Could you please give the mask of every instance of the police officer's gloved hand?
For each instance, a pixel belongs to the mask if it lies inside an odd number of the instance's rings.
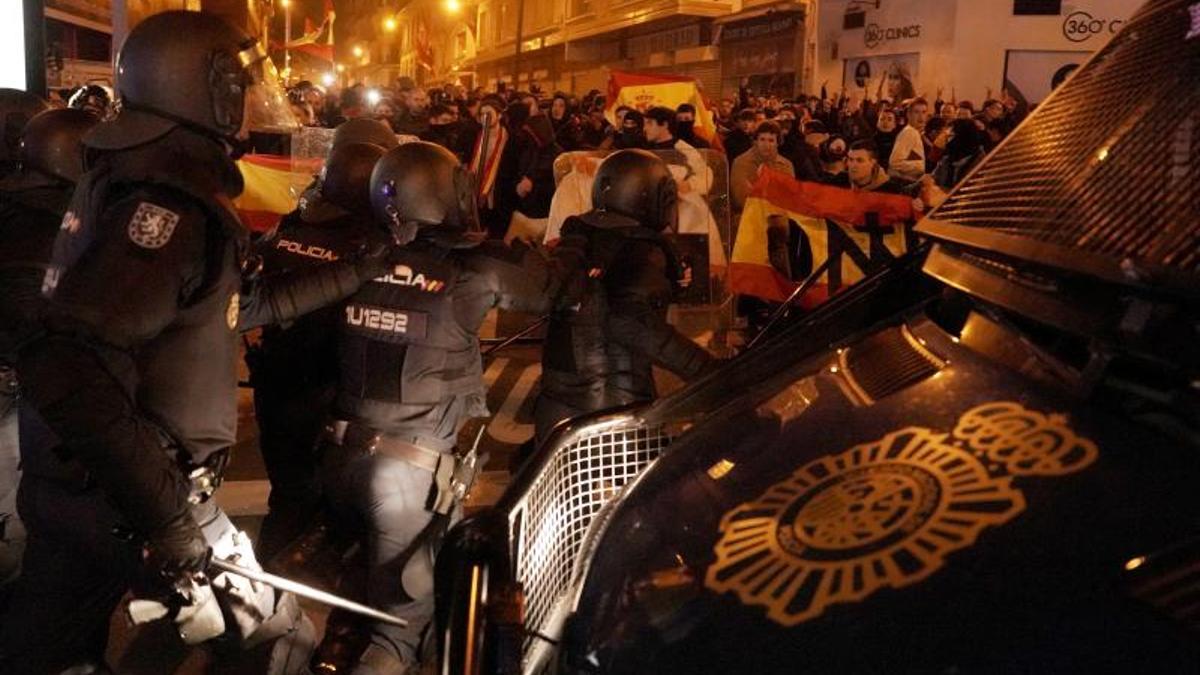
[[[394,242],[390,236],[381,233],[364,240],[356,251],[347,258],[355,267],[360,279],[369,280],[386,274],[391,266],[390,260],[397,248]]]
[[[146,561],[150,568],[170,580],[174,580],[203,572],[207,566],[210,555],[210,550],[200,528],[189,512],[185,511],[174,517],[149,535],[148,555]]]

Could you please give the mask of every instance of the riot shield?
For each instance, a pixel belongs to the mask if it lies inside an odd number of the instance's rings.
[[[728,268],[732,246],[728,163],[723,153],[709,149],[688,148],[652,151],[666,162],[677,182],[680,194],[678,232],[669,235],[684,273],[670,315],[671,322],[699,343],[722,352],[726,351],[726,339],[734,314],[728,283]],[[593,178],[600,163],[612,151],[580,151],[564,153],[557,158],[554,165],[556,188],[542,241],[548,243],[558,239],[564,220],[590,210]]]
[[[292,135],[291,149],[292,181],[289,189],[293,201],[298,200],[304,189],[319,175],[331,148],[335,132],[333,128],[304,127]],[[401,144],[420,140],[414,136],[397,134],[397,140]]]

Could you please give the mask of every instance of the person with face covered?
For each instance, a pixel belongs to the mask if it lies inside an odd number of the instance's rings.
[[[252,128],[279,130],[295,125],[284,109],[259,104],[284,98],[255,39],[210,14],[172,10],[148,17],[130,32],[119,57],[121,113],[83,136],[92,161],[73,192],[42,285],[45,304],[36,338],[22,343],[16,362],[24,393],[57,442],[23,446],[19,508],[29,533],[25,564],[6,615],[0,621],[0,673],[102,672],[111,614],[128,590],[137,591],[144,621],[158,617],[173,620],[187,645],[222,637],[225,644],[266,650],[256,672],[299,673],[312,647],[313,629],[292,596],[206,567],[212,555],[258,568],[251,544],[212,499],[236,438],[238,332],[260,325],[287,320],[342,298],[386,268],[382,254],[358,255],[268,283],[254,277],[248,233],[230,204],[243,187],[234,161]]]
[[[623,116],[619,116],[620,130],[611,146],[616,149],[630,149],[645,148],[647,144],[643,129],[644,125],[644,117],[638,110],[627,109]]]
[[[709,148],[711,144],[706,140],[697,136],[695,130],[697,124],[695,107],[689,103],[683,103],[676,108],[674,131],[677,138],[698,149]]]
[[[459,136],[463,126],[455,120],[454,113],[450,107],[441,103],[432,105],[429,109],[428,127],[420,136],[421,140],[434,143],[450,150],[458,157],[462,146]]]

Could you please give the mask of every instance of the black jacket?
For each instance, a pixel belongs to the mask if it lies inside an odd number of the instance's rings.
[[[346,296],[380,267],[341,261],[270,284],[244,283],[243,270],[249,248],[247,232],[231,209],[230,199],[241,191],[240,174],[218,144],[179,127],[155,142],[105,155],[77,186],[68,217],[57,239],[43,291],[49,294],[42,335],[20,351],[17,370],[26,394],[62,443],[62,448],[22,447],[23,463],[32,474],[85,471],[134,527],[147,534],[186,515],[188,486],[180,464],[201,464],[235,441],[238,330],[293,317]],[[57,457],[76,460],[66,466]],[[174,459],[163,448],[174,448]]]
[[[666,316],[678,270],[671,248],[662,235],[621,216],[592,212],[565,222],[560,248],[582,247],[586,252],[588,274],[551,317],[543,354],[543,386],[536,413],[539,439],[561,419],[655,397],[652,366],[657,364],[686,379],[699,375],[713,362],[709,354],[666,323]]]
[[[546,312],[555,277],[538,252],[521,254],[492,239],[474,248],[448,249],[420,240],[393,253],[391,271],[366,284],[342,306],[339,331],[339,385],[334,415],[439,451],[453,448],[459,427],[466,418],[487,415],[478,333],[489,310],[499,308],[538,313]]]

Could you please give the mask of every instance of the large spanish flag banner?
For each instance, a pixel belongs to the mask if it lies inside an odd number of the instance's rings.
[[[851,284],[865,276],[851,256],[840,253],[848,243],[864,253],[870,250],[871,234],[860,229],[867,223],[867,213],[877,214],[879,228],[891,230],[882,235],[882,242],[892,255],[898,256],[905,251],[905,224],[914,221],[917,215],[910,196],[858,191],[816,183],[799,181],[782,173],[763,168],[746,202],[740,219],[730,264],[730,288],[732,292],[778,302],[784,302],[799,284],[778,271],[769,263],[768,230],[773,226],[786,228],[788,220],[795,222],[805,234],[811,246],[814,269],[825,261],[831,250],[843,258],[840,270],[842,284]],[[806,307],[815,306],[829,297],[828,283],[816,283],[797,303]],[[831,238],[838,239],[837,244],[831,247]]]
[[[606,102],[605,114],[610,123],[617,125],[616,109],[622,105],[644,112],[653,106],[664,106],[675,110],[679,104],[690,103],[696,108],[696,134],[710,143],[713,148],[723,150],[713,117],[705,104],[699,83],[694,77],[634,73],[614,70],[610,72]]]
[[[254,154],[242,157],[237,163],[242,174],[245,186],[243,192],[234,202],[239,213],[247,227],[253,231],[264,232],[273,228],[282,216],[296,209],[299,191],[309,184],[320,170],[322,163],[321,158],[299,158]]]

